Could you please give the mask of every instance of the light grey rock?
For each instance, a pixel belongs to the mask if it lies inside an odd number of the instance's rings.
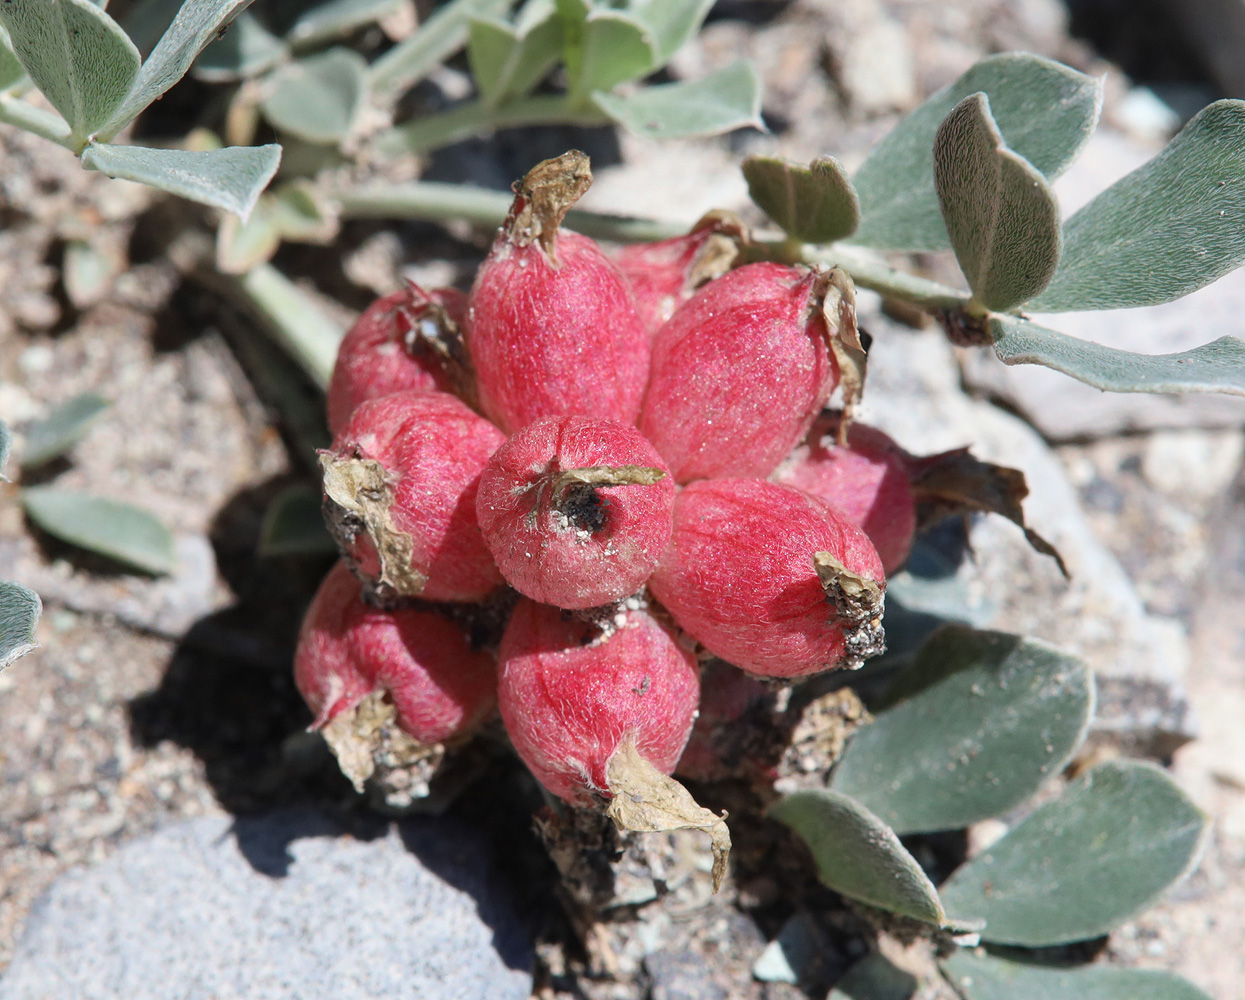
[[[1031,492],[1024,502],[1027,524],[1058,548],[1069,567],[1072,580],[1064,580],[1053,560],[1032,551],[1017,527],[998,515],[976,519],[970,537],[974,556],[960,564],[956,580],[966,597],[963,618],[978,626],[1040,637],[1086,659],[1099,677],[1112,679],[1099,702],[1097,726],[1131,749],[1168,752],[1195,735],[1183,685],[1189,662],[1188,638],[1175,620],[1149,614],[1120,563],[1092,531],[1059,459],[1032,426],[992,405],[963,393],[952,351],[941,331],[910,332],[876,315],[863,321],[875,336],[861,420],[882,428],[913,454],[928,454],[968,445],[978,458],[1022,470]]]
[[[375,826],[372,838],[350,836],[323,816],[309,811],[290,811],[254,818],[206,818],[179,824],[129,845],[101,865],[64,874],[35,906],[0,990],[2,1000],[170,1000],[468,1000],[525,1000],[531,992],[531,946],[525,930],[487,859],[487,848],[475,831],[443,820],[411,820],[395,826]]]

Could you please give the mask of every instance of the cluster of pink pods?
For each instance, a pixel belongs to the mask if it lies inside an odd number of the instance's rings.
[[[729,265],[739,245],[716,219],[682,238],[628,248],[612,259],[594,241],[558,227],[591,178],[581,153],[539,164],[516,188],[515,204],[470,292],[405,290],[374,303],[347,337],[329,390],[332,448],[323,456],[329,516],[345,560],[326,580],[304,623],[296,678],[321,727],[377,690],[390,693],[399,725],[418,741],[454,742],[467,736],[497,705],[516,751],[547,790],[576,805],[602,805],[615,794],[610,761],[625,743],[662,775],[674,772],[700,702],[699,656],[718,657],[755,676],[787,679],[859,664],[882,648],[880,618],[885,573],[904,562],[915,518],[902,455],[883,435],[857,425],[841,443],[819,418],[838,382],[835,284],[824,271],[765,262]],[[508,586],[520,595],[495,653],[470,649],[447,602],[490,602]]]

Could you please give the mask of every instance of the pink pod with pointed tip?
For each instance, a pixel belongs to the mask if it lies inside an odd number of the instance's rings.
[[[411,568],[426,579],[418,596],[435,601],[479,601],[504,582],[481,535],[475,513],[476,492],[485,463],[505,439],[499,430],[450,394],[433,391],[407,391],[363,402],[338,434],[329,453],[330,458],[376,460],[383,468],[393,499],[389,512],[395,529],[411,537]],[[355,535],[343,551],[363,576],[378,578],[382,569],[374,542],[365,531]]]
[[[820,274],[772,263],[757,263],[740,267],[709,283],[677,310],[659,330],[653,344],[652,371],[638,425],[666,460],[679,484],[705,478],[768,475],[802,438],[838,383],[838,367],[829,349],[826,326],[819,307]]]
[[[476,506],[480,528],[497,565],[508,582],[526,597],[563,608],[588,608],[620,599],[641,589],[656,566],[670,535],[675,486],[655,448],[632,426],[613,420],[567,416],[540,419],[512,435],[491,457],[481,477]],[[597,485],[566,479],[569,471],[624,466],[644,468],[665,478],[619,485]]]
[[[814,553],[829,552],[851,572],[881,585],[885,575],[879,557],[865,533],[823,501],[794,488],[756,479],[737,478],[699,481],[684,487],[676,497],[672,538],[649,585],[655,597],[670,611],[679,625],[715,655],[751,673],[771,677],[798,677],[859,663],[836,607],[828,600],[814,565]]]
[[[493,709],[496,699],[496,668],[491,655],[471,647],[461,627],[432,611],[420,609],[379,610],[364,603],[360,583],[341,561],[325,577],[305,617],[295,657],[295,682],[315,718],[311,728],[320,729],[374,691],[385,691],[393,700],[399,728],[422,744],[435,744],[457,739],[471,732]]]
[[[846,445],[837,444],[834,427],[818,423],[804,445],[799,446],[774,474],[774,481],[799,488],[828,502],[865,531],[874,545],[888,574],[897,571],[907,558],[915,532],[916,516],[907,463],[903,451],[883,432],[858,423],[851,424]]]
[[[504,723],[518,754],[546,790],[573,804],[588,806],[608,795],[607,764],[625,737],[633,734],[638,751],[660,772],[672,774],[691,731],[700,695],[696,659],[655,619],[644,610],[620,611],[613,633],[604,635],[594,626],[557,609],[524,599],[517,605],[500,644],[498,701]]]
[[[413,284],[377,300],[364,311],[342,340],[327,392],[327,417],[330,433],[336,435],[359,404],[366,400],[405,390],[452,390],[451,382],[440,360],[413,335],[412,325],[422,321],[433,305],[442,307],[454,322],[461,325],[466,314],[466,296],[456,289],[446,288],[426,292]]]

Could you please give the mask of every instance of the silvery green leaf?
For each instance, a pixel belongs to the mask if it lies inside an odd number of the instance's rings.
[[[920,984],[917,979],[907,971],[898,968],[879,953],[875,952],[854,965],[835,986],[826,1000],[910,1000]]]
[[[0,28],[0,90],[6,90],[24,78],[26,74],[24,68],[12,50],[7,34]]]
[[[193,77],[211,83],[230,82],[257,76],[271,69],[289,57],[291,51],[283,40],[269,31],[250,11],[241,14],[230,26],[226,33],[209,44],[194,62]]]
[[[912,664],[895,681],[873,723],[857,731],[833,772],[832,787],[862,803],[900,834],[955,829],[1000,814],[1024,801],[1042,784],[1059,773],[1084,739],[1093,710],[1093,685],[1083,662],[1034,639],[949,625],[939,630],[923,647]]]
[[[901,915],[943,927],[947,919],[936,888],[889,827],[851,797],[830,789],[795,793],[780,798],[770,809],[770,815],[794,830],[806,842],[816,862],[821,882],[840,894]]]
[[[1071,784],[1058,799],[1044,804],[1000,840],[956,870],[941,889],[948,913],[987,921],[983,938],[996,943],[1041,947],[1101,936],[1144,910],[1192,869],[1203,843],[1209,820],[1158,767],[1134,761],[1113,761],[1099,765]]]
[[[643,23],[621,12],[607,9],[595,9],[584,21],[581,62],[577,72],[571,75],[570,93],[573,100],[583,99],[595,91],[608,92],[621,83],[647,75],[656,67],[655,45],[651,33]]]
[[[37,594],[24,586],[9,581],[0,581],[0,670],[10,665],[18,658],[32,650],[37,644],[37,628],[42,609],[41,601]]]
[[[280,246],[282,233],[276,218],[275,199],[266,192],[258,200],[253,210],[244,222],[239,216],[231,214],[223,218],[217,230],[215,254],[217,269],[224,274],[243,274],[258,264],[268,261]]]
[[[553,12],[521,32],[502,22],[491,19],[472,20],[468,45],[468,56],[473,76],[482,97],[486,103],[495,106],[526,94],[545,76],[560,57],[562,46],[561,23]]]
[[[144,63],[122,105],[117,108],[99,135],[104,142],[112,138],[142,111],[166,92],[185,75],[198,55],[228,22],[240,13],[253,0],[185,0],[168,28]]]
[[[403,0],[329,0],[311,7],[302,13],[285,34],[285,40],[291,45],[298,47],[310,46],[344,38],[349,33],[365,25],[379,21],[401,7]]]
[[[37,87],[68,122],[74,142],[83,143],[109,120],[126,98],[139,71],[141,59],[137,49],[125,33],[108,14],[88,0],[6,0],[0,7],[0,22],[8,32],[14,52]]]
[[[296,242],[324,244],[332,241],[339,229],[337,218],[325,200],[310,182],[300,179],[283,184],[272,193],[274,202],[273,210],[274,218],[282,238]]]
[[[105,144],[90,144],[82,155],[83,165],[112,177],[136,181],[205,204],[221,208],[245,218],[254,206],[256,199],[275,173],[280,162],[281,147],[274,144],[256,147],[227,147],[217,150],[191,151]]]
[[[5,473],[5,469],[11,450],[12,441],[10,431],[4,421],[0,421],[0,482],[8,481]]]
[[[739,60],[707,76],[696,80],[640,88],[626,95],[597,92],[592,95],[594,103],[615,121],[637,134],[652,138],[678,138],[714,135],[749,126],[763,128],[760,113],[761,87],[755,69],[749,60]]]
[[[886,249],[937,250],[950,247],[934,187],[932,151],[937,130],[950,111],[964,98],[976,92],[987,93],[994,118],[1006,144],[1049,179],[1054,179],[1075,157],[1095,127],[1101,107],[1101,82],[1061,64],[1027,53],[1005,53],[984,59],[908,115],[874,148],[853,179],[861,201],[862,220],[854,240],[864,245]]]
[[[952,110],[937,131],[934,148],[934,182],[945,225],[959,264],[977,301],[992,310],[1005,311],[1033,297],[1050,282],[1060,258],[1060,215],[1055,197],[1040,172],[1006,145],[991,115],[988,97],[980,92],[964,99]]]
[[[648,25],[656,42],[657,68],[666,65],[677,50],[694,37],[712,6],[714,0],[639,0],[629,5],[628,10],[631,15]]]
[[[460,49],[466,43],[470,22],[473,18],[502,15],[512,6],[513,0],[453,0],[439,7],[411,36],[392,48],[373,63],[369,73],[370,90],[391,101],[421,80],[430,72]]]
[[[1028,307],[1035,311],[1053,311],[1124,308],[1154,305],[1177,299],[1209,284],[1245,262],[1245,100],[1222,100],[1208,106],[1192,119],[1160,154],[1111,186],[1069,219],[1064,228],[1065,256],[1049,288]]]
[[[1002,956],[980,949],[975,951],[959,950],[941,962],[942,972],[965,1000],[1115,1000],[1212,1000],[1209,996],[1183,978],[1167,971],[1100,965],[1073,967],[1042,965],[1023,953]]]
[[[990,328],[995,352],[1005,364],[1038,364],[1054,369],[1105,391],[1166,393],[1187,392],[1210,392],[1245,395],[1245,340],[1227,336],[1184,352],[1162,355],[1138,354],[1075,338],[1014,316],[998,315],[991,317]]]
[[[288,63],[273,73],[268,94],[261,105],[264,115],[275,128],[312,143],[337,144],[351,132],[357,122],[366,94],[366,64],[360,54],[339,46],[322,53]]]
[[[298,555],[330,555],[337,551],[336,544],[326,528],[322,512],[322,496],[320,490],[297,484],[284,490],[272,501],[265,513],[259,540],[259,555],[267,557]]]
[[[859,201],[842,165],[831,156],[819,157],[806,166],[774,157],[750,156],[744,160],[742,168],[752,200],[793,239],[814,243],[828,243],[851,235],[860,219]]]
[[[84,493],[60,489],[50,486],[24,488],[21,494],[21,502],[29,518],[48,534],[77,547],[105,556],[133,568],[156,575],[172,573],[176,565],[173,537],[166,527],[148,512],[128,504]]]
[[[97,418],[112,404],[98,394],[88,392],[72,398],[43,419],[31,424],[26,429],[20,463],[25,468],[33,469],[62,455],[86,434]]]

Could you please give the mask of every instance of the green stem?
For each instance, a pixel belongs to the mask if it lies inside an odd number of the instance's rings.
[[[343,331],[300,288],[269,264],[260,264],[241,276],[221,276],[228,280],[240,297],[260,315],[277,343],[288,353],[317,385],[326,389],[332,372]]]
[[[502,224],[509,212],[513,199],[512,194],[466,185],[431,182],[407,182],[398,184],[377,183],[354,187],[344,186],[328,192],[343,218],[404,218],[438,222],[461,219],[476,225],[494,227]],[[687,232],[689,225],[577,210],[571,210],[564,221],[568,228],[591,237],[626,242],[661,240]]]
[[[6,122],[78,153],[72,140],[70,127],[59,115],[37,107],[19,98],[4,95],[0,100],[0,121]]]
[[[808,262],[840,267],[848,273],[856,284],[886,296],[905,301],[927,310],[963,309],[970,300],[969,294],[927,279],[891,267],[861,248],[843,244],[836,244],[828,246],[809,245],[804,248],[803,257]]]
[[[447,111],[417,119],[379,134],[373,141],[372,148],[381,157],[407,153],[425,153],[467,138],[497,129],[546,124],[570,124],[587,126],[605,124],[611,119],[593,105],[576,105],[564,95],[554,94],[524,98],[496,108],[490,107],[480,100],[466,102]]]

